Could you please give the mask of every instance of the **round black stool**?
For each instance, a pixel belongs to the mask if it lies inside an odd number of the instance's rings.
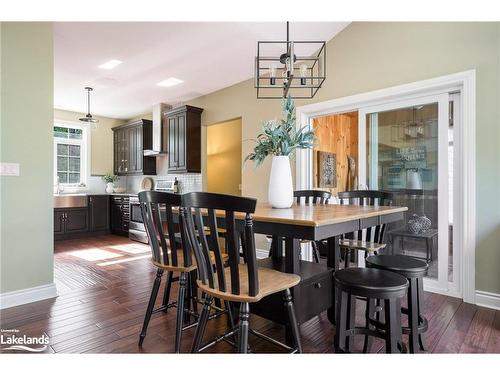
[[[335,285],[337,292],[336,320],[337,324],[334,344],[337,352],[352,352],[354,335],[364,335],[378,337],[386,341],[386,353],[397,353],[403,351],[402,336],[400,298],[404,297],[409,284],[406,278],[396,273],[372,268],[349,268],[336,271],[334,275]],[[377,299],[383,303],[385,316],[384,323],[379,322],[374,319],[370,321],[370,329],[368,324],[364,327],[355,327],[355,313],[356,297],[364,297],[369,301]]]
[[[424,305],[423,300],[423,277],[427,275],[428,269],[427,263],[421,260],[412,257],[401,255],[377,255],[366,258],[366,267],[395,272],[407,278],[409,282],[409,290],[407,296],[407,308],[402,308],[401,312],[408,315],[408,326],[402,328],[403,333],[409,335],[409,352],[414,354],[417,350],[417,344],[424,352],[426,349],[423,334],[428,330],[428,323],[426,319],[422,314]],[[372,310],[374,305],[371,305]]]

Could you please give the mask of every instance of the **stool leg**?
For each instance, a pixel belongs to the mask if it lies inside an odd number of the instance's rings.
[[[139,341],[139,346],[142,346],[147,330],[151,316],[153,311],[157,296],[161,281],[161,278],[163,274],[163,270],[158,269],[156,275],[147,308]]]
[[[349,268],[350,256],[350,249],[346,248],[345,247],[345,251],[344,255],[345,253],[344,259],[345,261],[344,268]]]
[[[238,346],[238,353],[248,353],[248,341],[249,319],[249,302],[242,302],[240,306],[239,323]]]
[[[346,346],[345,348],[346,338],[347,316],[348,309],[347,305],[348,301],[348,297],[347,293],[337,289],[337,293],[336,322],[336,333],[334,339],[334,347],[337,352],[346,352]]]
[[[347,308],[348,306],[347,317],[347,329],[348,331],[355,328],[356,302],[356,297],[350,294],[348,296]],[[354,336],[352,335],[347,335],[346,340],[346,347],[348,351],[349,352],[353,352],[354,344]]]
[[[423,316],[424,308],[424,300],[423,283],[423,279],[417,279],[418,302],[418,310],[419,318],[418,316],[419,322],[423,323],[423,319],[421,319],[421,316]],[[419,333],[418,337],[419,341],[419,346],[422,351],[426,351],[429,349],[427,349],[423,335],[423,333]]]
[[[374,329],[374,327],[370,322],[370,318],[371,318],[375,319],[376,311],[375,313],[376,304],[376,300],[372,298],[367,298],[366,312],[365,316],[366,320],[365,327],[368,329]],[[373,337],[369,335],[365,335],[363,350],[363,353],[369,353],[371,349],[373,338]]]
[[[175,352],[180,353],[181,340],[182,334],[183,321],[184,313],[184,305],[186,292],[187,282],[187,273],[181,272],[179,279],[179,286],[177,308],[176,326],[175,345]]]
[[[189,273],[187,273],[187,279],[185,296],[184,303],[184,310],[190,310],[191,308],[192,296],[192,286],[191,288],[192,280],[192,275]],[[189,324],[191,316],[187,311],[184,311],[184,322],[185,324]]]
[[[409,287],[407,295],[408,311],[408,325],[410,329],[409,340],[409,347],[410,353],[416,353],[417,349],[418,342],[418,323],[419,317],[418,300],[417,279],[412,277],[409,281]]]
[[[314,260],[316,263],[320,263],[320,260],[318,246],[316,242],[314,241],[312,241],[311,244],[312,244],[313,256]]]
[[[286,308],[288,315],[288,323],[293,336],[298,353],[302,353],[302,348],[301,344],[299,327],[297,322],[294,305],[293,303],[291,294],[289,288],[284,292],[283,297],[284,307]]]
[[[196,274],[196,270],[192,272],[191,271],[191,276],[190,276],[192,281],[191,284],[191,295],[193,311],[198,314],[198,288],[196,282],[197,275]]]
[[[233,330],[235,329],[234,322],[233,314],[232,309],[231,303],[228,301],[224,301],[228,322],[229,327]]]
[[[162,305],[165,306],[169,304],[171,288],[172,280],[173,273],[171,271],[167,271],[166,276],[166,281],[163,298]],[[169,309],[164,309],[165,314],[168,310]]]
[[[196,354],[199,350],[204,333],[207,323],[209,315],[211,305],[213,297],[209,295],[205,295],[205,299],[203,307],[199,318],[198,323],[193,341],[191,352]]]
[[[386,343],[386,353],[398,353],[399,351],[398,346],[401,342],[402,331],[401,328],[401,312],[400,303],[399,299],[395,298],[396,299],[389,299],[385,300],[385,309]]]

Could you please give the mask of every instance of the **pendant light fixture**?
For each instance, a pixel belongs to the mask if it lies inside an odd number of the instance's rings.
[[[326,41],[291,41],[289,33],[289,22],[286,22],[286,41],[257,41],[257,55],[255,59],[255,85],[258,99],[278,99],[289,96],[293,98],[313,98],[326,78]]]
[[[100,120],[93,118],[90,112],[90,92],[94,89],[90,87],[85,87],[85,90],[87,90],[87,96],[88,112],[86,116],[82,118],[79,119],[79,121],[85,122],[90,124],[91,129],[95,130],[96,128],[97,130],[97,124]]]

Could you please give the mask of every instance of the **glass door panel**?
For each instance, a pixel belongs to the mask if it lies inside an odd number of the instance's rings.
[[[359,160],[365,160],[367,164],[360,163],[359,178],[361,184],[372,190],[384,190],[394,193],[393,205],[409,207],[403,220],[392,225],[387,234],[388,252],[420,258],[428,262],[429,266],[428,279],[432,280],[435,288],[447,290],[448,275],[449,219],[450,204],[448,187],[449,181],[448,168],[449,139],[448,116],[448,94],[403,101],[360,110],[360,147]]]

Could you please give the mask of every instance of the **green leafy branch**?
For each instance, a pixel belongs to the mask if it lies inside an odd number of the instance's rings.
[[[283,99],[282,109],[285,118],[281,120],[270,120],[264,121],[262,126],[263,132],[254,139],[256,145],[253,152],[246,157],[245,161],[250,160],[255,162],[256,166],[261,165],[267,156],[271,155],[276,156],[289,156],[293,154],[296,149],[309,149],[313,147],[315,138],[313,130],[306,126],[296,129],[295,107],[292,98],[289,96]]]

